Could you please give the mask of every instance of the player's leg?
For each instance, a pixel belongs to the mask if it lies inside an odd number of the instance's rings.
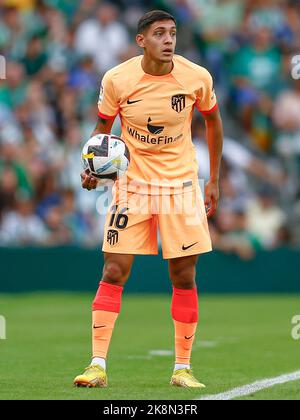
[[[169,272],[171,281],[173,286],[173,290],[171,307],[171,311],[175,329],[175,369],[190,368],[190,362],[191,352],[196,330],[198,318],[198,301],[197,290],[195,281],[196,271],[196,264],[199,257],[194,255],[169,260]]]
[[[123,194],[116,192],[106,218],[103,246],[105,261],[102,279],[93,304],[93,356],[91,366],[85,371],[84,375],[75,378],[75,384],[85,386],[106,386],[107,382],[106,371],[106,358],[114,326],[120,310],[123,287],[129,276],[135,254],[157,254],[157,220],[148,211],[148,198],[142,201],[145,211],[139,211],[141,202],[135,194]]]
[[[123,288],[129,277],[131,269],[134,259],[134,255],[128,255],[104,253],[104,261],[103,275],[95,298],[93,302],[92,339],[93,354],[92,361],[90,365],[83,374],[75,378],[74,383],[78,386],[98,386],[103,387],[107,386],[106,361],[108,350],[115,324],[120,311]]]
[[[203,386],[192,377],[190,369],[190,357],[198,320],[198,300],[195,280],[197,259],[200,254],[211,250],[211,244],[203,199],[200,188],[186,190],[181,194],[176,194],[170,197],[170,214],[159,214],[159,225],[162,243],[163,257],[169,260],[169,271],[171,280],[173,284],[172,309],[175,331],[175,350],[176,356],[175,367],[171,383],[182,386],[197,387]]]
[[[173,286],[173,290],[171,310],[175,331],[175,363],[174,372],[171,380],[171,384],[180,386],[191,387],[204,387],[204,385],[199,383],[192,375],[190,369],[190,361],[193,343],[196,331],[198,319],[198,300],[197,289],[195,280],[196,276],[196,266],[198,259],[198,255],[185,256],[187,257],[169,259],[169,273]]]
[[[134,255],[124,255],[120,254],[104,253],[104,265],[102,278],[92,306],[93,312],[93,329],[92,333],[93,339],[93,355],[92,364],[98,364],[106,369],[106,359],[111,338],[115,323],[120,312],[123,288],[129,277],[131,269],[134,259]]]

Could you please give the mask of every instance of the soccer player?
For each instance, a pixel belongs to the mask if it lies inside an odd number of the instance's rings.
[[[90,365],[83,374],[76,377],[74,383],[78,386],[107,387],[106,359],[113,330],[120,311],[123,288],[129,276],[135,254],[157,254],[157,231],[159,227],[164,258],[169,260],[169,273],[173,288],[171,310],[175,332],[175,365],[170,384],[183,387],[205,387],[193,375],[190,365],[191,352],[198,320],[198,299],[195,279],[197,262],[199,254],[211,251],[211,242],[206,219],[216,212],[219,196],[218,183],[223,140],[221,119],[211,76],[207,70],[174,53],[176,44],[176,22],[173,16],[163,11],[151,11],[143,16],[138,24],[137,44],[144,50],[144,54],[123,63],[107,72],[103,79],[98,103],[99,119],[93,134],[110,133],[115,118],[119,113],[122,123],[122,136],[130,151],[130,164],[126,176],[116,182],[112,203],[107,215],[103,248],[105,261],[102,279],[93,304],[93,323],[92,327],[93,357]],[[192,114],[195,107],[204,115],[210,159],[210,179],[205,188],[205,203],[202,196],[197,176],[197,163],[191,137]],[[81,173],[82,187],[90,190],[96,188],[98,180],[85,173]]]

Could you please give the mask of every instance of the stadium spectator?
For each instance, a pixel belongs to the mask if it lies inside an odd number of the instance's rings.
[[[45,245],[47,242],[47,232],[44,225],[37,215],[34,212],[34,204],[32,200],[21,200],[17,200],[17,204],[15,209],[8,212],[3,219],[0,231],[0,243],[3,245],[20,245],[24,246],[33,245]]]
[[[47,231],[48,239],[47,243],[50,245],[62,246],[69,245],[72,241],[72,232],[70,228],[64,221],[64,216],[62,207],[59,205],[49,207],[45,215],[45,223]]]
[[[278,150],[283,154],[288,154],[292,155],[296,154],[300,154],[300,80],[295,80],[290,89],[283,91],[277,98],[274,105],[273,114],[273,119],[275,126],[278,130]]]
[[[255,257],[257,251],[262,248],[260,243],[256,235],[249,231],[247,218],[244,208],[236,208],[232,212],[221,208],[217,216],[213,228],[211,226],[213,243],[215,248],[226,253],[233,253],[243,260],[249,260]]]
[[[77,52],[82,55],[89,55],[93,57],[97,70],[101,74],[118,64],[120,55],[124,49],[128,46],[129,42],[128,33],[125,25],[118,21],[118,11],[116,7],[108,3],[104,3],[98,8],[96,15],[96,19],[90,19],[81,23],[77,30],[75,43]]]
[[[28,43],[25,55],[22,60],[27,76],[31,76],[38,73],[45,65],[47,61],[47,56],[43,49],[42,43],[40,37],[34,36]]]
[[[231,73],[233,84],[233,92],[232,90],[233,101],[236,108],[243,127],[247,133],[249,133],[258,147],[263,150],[268,150],[272,144],[272,132],[270,122],[270,115],[272,108],[272,100],[277,93],[276,89],[279,83],[281,68],[281,56],[279,50],[274,44],[274,39],[271,30],[267,27],[259,27],[251,32],[252,40],[250,44],[237,52],[232,64]]]
[[[262,247],[269,249],[273,248],[279,245],[278,242],[280,230],[284,228],[286,223],[286,217],[284,213],[277,204],[274,192],[271,188],[266,185],[261,187],[258,197],[250,203],[247,209],[247,215],[249,231],[253,234],[256,235],[259,240]]]
[[[27,81],[25,75],[24,66],[20,63],[12,61],[8,61],[6,68],[6,79],[4,84],[3,80],[0,85],[0,103],[2,103],[6,106],[12,108],[23,103],[25,99],[27,88]]]

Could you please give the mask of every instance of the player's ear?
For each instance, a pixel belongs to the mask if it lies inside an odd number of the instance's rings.
[[[138,34],[136,37],[136,41],[139,47],[144,48],[145,46],[145,42],[144,35],[142,34]]]

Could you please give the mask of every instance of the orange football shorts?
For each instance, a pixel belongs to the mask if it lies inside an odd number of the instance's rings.
[[[118,190],[114,191],[113,198],[106,217],[103,246],[102,251],[109,253],[113,253],[137,255],[141,254],[158,255],[158,230],[159,230],[163,255],[164,260],[209,252],[212,248],[203,198],[199,184],[193,189],[170,195],[150,195]]]

